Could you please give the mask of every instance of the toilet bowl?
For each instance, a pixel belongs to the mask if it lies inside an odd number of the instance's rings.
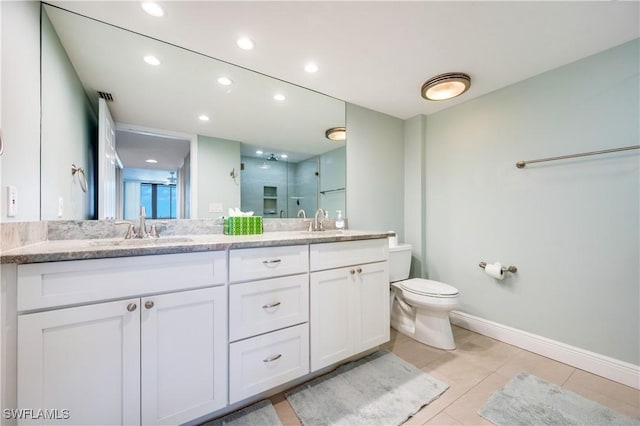
[[[389,261],[391,289],[390,295],[391,311],[391,326],[399,332],[425,344],[438,348],[448,350],[456,349],[449,319],[449,312],[459,306],[459,299],[458,290],[453,286],[433,280],[418,278],[408,279],[411,259],[411,245],[404,244],[389,248]]]

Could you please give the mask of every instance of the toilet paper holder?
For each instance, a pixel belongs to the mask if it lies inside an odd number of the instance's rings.
[[[511,266],[505,267],[507,266],[502,266],[502,271],[505,272],[516,273],[517,271],[517,267],[515,266]],[[484,269],[486,267],[487,263],[487,262],[482,261],[479,263],[479,267]]]

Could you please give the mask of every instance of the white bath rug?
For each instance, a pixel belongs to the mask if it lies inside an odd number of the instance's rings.
[[[499,426],[532,425],[551,425],[555,426],[566,425],[595,425],[599,426],[610,425],[640,425],[640,420],[631,418],[624,415],[554,384],[549,383],[535,376],[522,372],[516,376],[500,390],[494,393],[478,412],[482,417]]]
[[[424,406],[436,399],[447,389],[448,385],[430,376],[414,366],[386,351],[379,351],[360,360],[342,366],[333,372],[315,379],[285,394],[303,425],[313,426],[330,425],[352,425],[383,426],[399,425],[416,413]]]

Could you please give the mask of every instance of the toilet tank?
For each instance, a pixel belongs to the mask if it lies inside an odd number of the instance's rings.
[[[390,282],[394,282],[408,279],[410,271],[412,254],[412,246],[408,244],[401,244],[393,247],[389,247],[389,278]]]

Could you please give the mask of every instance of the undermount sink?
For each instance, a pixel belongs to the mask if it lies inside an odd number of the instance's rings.
[[[164,245],[184,243],[193,242],[193,239],[188,237],[159,237],[161,238],[129,239],[113,239],[92,241],[91,245],[95,247],[99,247],[114,246],[118,247],[125,246],[145,246]]]

